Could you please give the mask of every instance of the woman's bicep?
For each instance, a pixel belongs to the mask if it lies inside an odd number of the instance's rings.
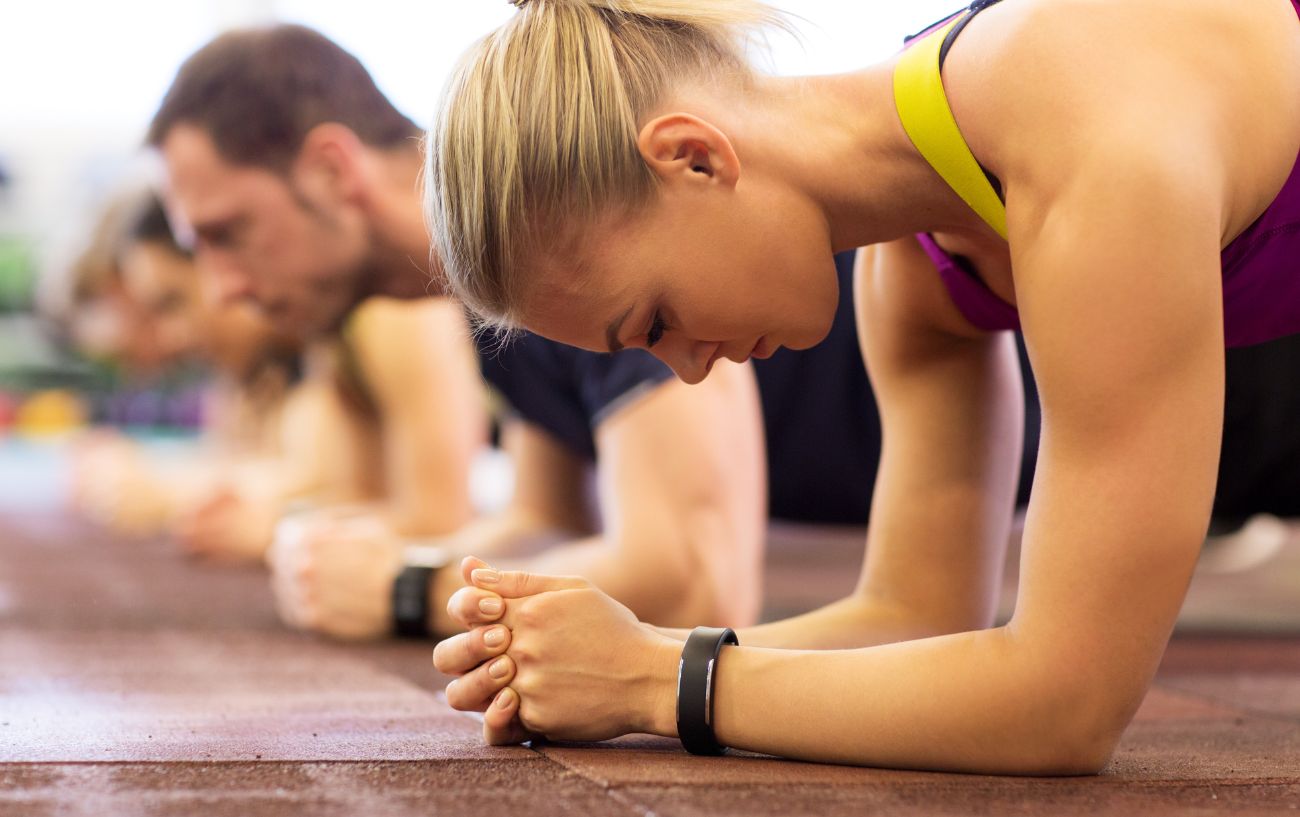
[[[1026,520],[1019,595],[1011,630],[1059,672],[1088,676],[1097,697],[1079,704],[1122,730],[1150,682],[1183,598],[1208,521],[1215,486],[1223,404],[1222,300],[1218,248],[1218,211],[1211,196],[1153,158],[1116,157],[1106,163],[1113,175],[1068,180],[1041,218],[1011,224],[1021,315],[1043,407],[1043,432],[1032,502]]]

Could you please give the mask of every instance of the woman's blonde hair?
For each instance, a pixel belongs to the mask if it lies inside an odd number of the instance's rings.
[[[674,82],[751,75],[746,56],[750,36],[768,25],[785,26],[779,13],[758,0],[517,0],[518,15],[467,52],[449,82],[427,142],[426,214],[447,287],[490,327],[504,329],[518,325],[517,309],[524,294],[518,271],[519,262],[544,234],[554,239],[560,218],[579,226],[611,205],[630,209],[648,201],[656,180],[637,149],[638,122]]]

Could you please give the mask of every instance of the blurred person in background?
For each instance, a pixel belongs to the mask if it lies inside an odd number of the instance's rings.
[[[191,238],[196,259],[224,302],[253,304],[277,327],[313,342],[332,342],[331,378],[350,419],[366,430],[365,459],[347,467],[380,498],[363,505],[322,502],[295,513],[285,529],[313,537],[341,536],[359,528],[387,542],[448,534],[471,519],[469,467],[486,440],[486,407],[467,321],[459,305],[429,292],[428,243],[416,182],[421,166],[420,129],[389,103],[357,60],[317,33],[294,25],[226,33],[192,55],[181,67],[151,123],[146,141],[161,153],[167,172],[166,196],[174,223]],[[329,446],[329,437],[317,434],[314,445]]]
[[[161,461],[121,434],[102,428],[84,437],[74,449],[73,503],[79,510],[119,531],[139,534],[156,532],[173,523],[208,492],[215,474],[235,461],[264,458],[273,452],[277,421],[298,367],[299,345],[278,333],[249,308],[218,306],[205,297],[188,253],[175,242],[156,197],[143,188],[118,195],[104,209],[88,245],[71,269],[69,308],[60,317],[74,345],[87,354],[116,366],[131,380],[152,379],[182,365],[198,361],[210,364],[214,375],[203,412],[209,420],[203,454],[180,461]]]
[[[146,377],[193,360],[207,363],[215,374],[205,407],[206,444],[194,457],[150,457],[145,447],[117,433],[96,432],[77,447],[73,500],[82,511],[123,532],[146,533],[169,529],[191,553],[227,560],[259,559],[270,543],[275,524],[288,508],[302,501],[326,506],[385,501],[381,416],[352,358],[359,346],[324,337],[306,345],[276,327],[251,303],[218,298],[213,280],[175,239],[158,200],[150,193],[136,193],[108,207],[94,241],[76,268],[71,335],[85,340],[84,315],[91,314],[119,332],[99,332],[94,352],[115,357],[129,374]],[[357,312],[351,331],[365,343],[378,321],[395,336],[417,336],[441,314],[378,301]]]

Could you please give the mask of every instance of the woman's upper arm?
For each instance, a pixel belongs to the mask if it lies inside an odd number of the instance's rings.
[[[934,267],[913,238],[869,248],[861,253],[855,284],[861,342],[880,411],[883,435],[882,454],[873,498],[866,556],[858,591],[877,603],[892,604],[938,633],[989,627],[993,622],[1018,477],[1023,431],[1023,395],[1013,337],[1008,333],[988,335],[971,328],[955,310]]]
[[[1149,684],[1184,596],[1209,517],[1217,471],[1223,400],[1222,288],[1219,254],[1220,208],[1212,176],[1188,176],[1183,159],[1129,144],[1097,147],[1088,162],[1009,213],[1018,300],[1043,411],[1043,431],[1033,498],[1026,521],[1019,596],[1010,631],[1042,659],[1044,673],[1085,679],[1093,699],[1079,701],[1080,712],[1122,730]]]

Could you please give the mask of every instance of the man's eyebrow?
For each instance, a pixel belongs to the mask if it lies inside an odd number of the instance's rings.
[[[618,337],[622,326],[633,310],[630,306],[625,312],[608,326],[606,330],[606,338],[609,353],[615,353],[625,348]]]
[[[229,215],[191,221],[190,226],[197,232],[231,229],[241,226],[246,220],[246,215],[240,212]]]

